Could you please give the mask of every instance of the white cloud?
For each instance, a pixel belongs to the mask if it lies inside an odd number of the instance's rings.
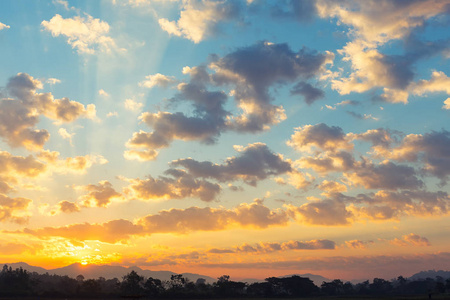
[[[98,93],[100,96],[109,97],[109,95],[105,90],[101,89],[98,91]]]
[[[145,77],[145,80],[140,82],[139,86],[147,88],[152,88],[155,86],[160,86],[166,88],[167,86],[176,82],[175,78],[171,76],[168,76],[158,73],[154,75],[149,75]]]
[[[60,80],[56,78],[48,78],[46,81],[47,84],[52,85],[53,85],[61,83],[61,80]]]
[[[119,49],[116,44],[113,38],[107,35],[109,33],[110,27],[108,23],[99,19],[95,19],[91,16],[86,14],[86,17],[75,16],[74,18],[70,18],[64,19],[61,15],[57,14],[49,21],[44,20],[41,24],[44,30],[51,32],[52,36],[57,37],[61,35],[67,37],[68,44],[80,54],[93,54],[99,51],[109,53],[113,51],[122,51],[125,49]]]
[[[64,139],[70,140],[69,141],[71,145],[73,145],[72,142],[72,137],[76,134],[74,133],[68,133],[68,131],[64,128],[60,128],[58,131],[59,135]]]
[[[7,29],[9,29],[11,27],[7,25],[0,22],[0,30]]]
[[[447,98],[444,102],[444,106],[441,108],[448,110],[450,110],[450,98]]]
[[[138,111],[145,105],[142,103],[137,102],[132,99],[126,99],[124,103],[124,105],[127,110],[134,111]]]

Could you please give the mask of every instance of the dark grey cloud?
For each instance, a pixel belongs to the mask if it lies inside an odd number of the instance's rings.
[[[353,185],[362,186],[368,189],[388,189],[392,190],[399,189],[418,189],[424,186],[423,180],[418,179],[418,174],[414,168],[406,165],[398,165],[392,162],[384,162],[377,164],[369,163],[364,160],[356,164],[354,168],[348,172],[344,173],[344,175]]]
[[[162,176],[155,178],[149,175],[146,179],[135,179],[131,180],[131,184],[126,188],[126,193],[130,194],[139,199],[145,200],[168,199],[181,199],[191,197],[198,197],[200,200],[208,202],[216,199],[221,190],[220,185],[204,180],[200,180],[180,169],[170,169],[165,172],[169,176]]]
[[[238,149],[240,155],[229,158],[222,164],[217,164],[207,161],[200,162],[190,158],[186,159],[179,159],[171,162],[171,166],[181,167],[185,168],[190,174],[196,177],[207,178],[211,178],[223,182],[241,180],[250,185],[256,186],[257,182],[265,179],[270,176],[283,174],[292,171],[291,163],[278,154],[273,153],[265,144],[259,143],[251,144],[244,148]]]
[[[304,82],[298,82],[291,90],[291,95],[302,95],[304,98],[305,102],[309,105],[322,98],[325,96],[325,93],[321,90],[317,88],[312,86],[311,84]]]

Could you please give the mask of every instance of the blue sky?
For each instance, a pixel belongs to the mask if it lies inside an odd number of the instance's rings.
[[[0,3],[0,105],[0,154],[4,167],[0,171],[0,237],[3,262],[22,260],[41,266],[61,266],[71,263],[136,265],[149,268],[201,273],[212,276],[257,277],[307,272],[348,279],[365,276],[358,268],[359,261],[373,267],[371,275],[386,278],[449,265],[449,217],[450,135],[448,125],[450,109],[450,72],[449,1],[355,1],[183,0],[161,1],[140,0],[54,1],[4,1]]]

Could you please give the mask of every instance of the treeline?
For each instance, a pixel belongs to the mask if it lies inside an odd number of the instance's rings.
[[[450,293],[450,278],[445,280],[441,277],[412,281],[401,276],[390,281],[378,278],[356,284],[339,280],[324,282],[318,287],[308,278],[294,276],[281,278],[275,277],[266,278],[264,282],[250,284],[243,282],[232,281],[228,275],[221,276],[212,284],[207,283],[203,278],[193,282],[181,275],[171,275],[171,280],[163,281],[153,278],[145,278],[132,271],[121,279],[106,279],[102,277],[95,279],[85,279],[81,274],[75,278],[57,275],[31,273],[21,268],[13,269],[5,265],[0,274],[0,297],[19,297],[76,298],[116,298],[120,297],[131,298],[211,298],[254,297],[263,298],[330,296],[339,296],[362,295],[366,296],[413,295],[446,294]]]

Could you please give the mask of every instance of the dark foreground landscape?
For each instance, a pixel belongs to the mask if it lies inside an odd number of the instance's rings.
[[[171,276],[170,280],[162,280],[150,277],[146,278],[133,270],[122,278],[107,279],[100,277],[96,279],[87,279],[81,274],[74,278],[46,273],[42,274],[4,265],[0,273],[0,299],[41,299],[45,298],[60,299],[144,299],[148,298],[159,299],[211,299],[215,298],[228,299],[263,299],[267,298],[276,299],[280,298],[325,299],[450,299],[450,278],[439,277],[413,280],[400,276],[396,279],[388,280],[377,278],[354,284],[337,279],[317,285],[309,278],[297,276],[283,277],[267,277],[264,282],[249,283],[236,281],[232,281],[228,275],[223,275],[211,284],[200,278],[193,282],[180,274]]]

